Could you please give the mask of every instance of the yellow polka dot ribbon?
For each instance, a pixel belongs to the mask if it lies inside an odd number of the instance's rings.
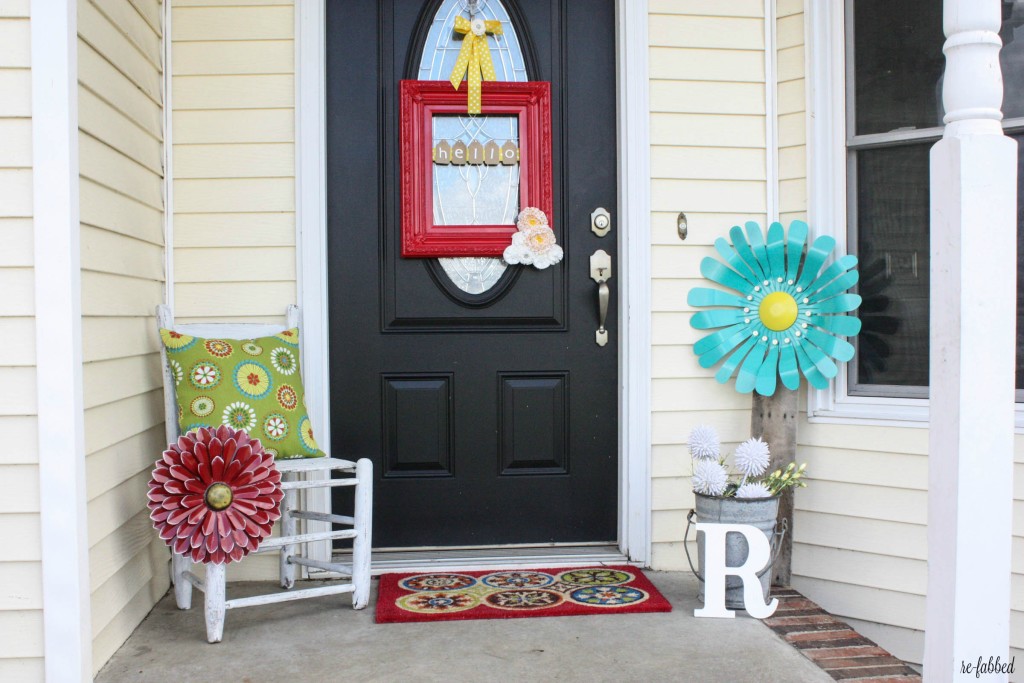
[[[465,36],[461,50],[449,80],[457,91],[465,75],[468,82],[468,113],[473,115],[481,113],[481,80],[496,81],[496,76],[486,34],[499,35],[503,33],[500,20],[489,20],[482,22],[485,28],[479,34],[473,30],[473,22],[460,16],[455,19],[454,29]]]

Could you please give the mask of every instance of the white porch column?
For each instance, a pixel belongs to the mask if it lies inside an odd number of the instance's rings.
[[[47,682],[92,681],[92,641],[86,495],[81,323],[81,259],[79,209],[77,7],[75,0],[33,0],[30,4],[33,165],[34,291],[38,441],[45,675]]]
[[[928,681],[976,680],[974,671],[963,671],[962,662],[976,665],[979,657],[999,656],[1004,663],[1008,657],[1013,456],[1016,287],[1016,187],[1017,145],[1001,133],[1002,80],[998,58],[1001,42],[997,34],[1001,20],[999,0],[944,0],[944,21],[946,66],[943,90],[946,130],[931,152],[931,234],[930,409],[928,567],[925,674]],[[1007,676],[985,676],[985,680],[1007,680]]]

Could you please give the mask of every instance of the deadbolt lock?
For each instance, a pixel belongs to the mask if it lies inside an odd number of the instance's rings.
[[[603,237],[608,234],[611,228],[611,217],[608,211],[602,207],[599,207],[591,213],[592,232],[599,237]]]

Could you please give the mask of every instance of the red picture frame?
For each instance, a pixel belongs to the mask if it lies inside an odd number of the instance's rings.
[[[408,258],[468,256],[501,256],[517,229],[515,225],[435,225],[433,218],[433,132],[432,119],[435,114],[465,114],[467,106],[465,84],[457,92],[448,81],[428,81],[404,80],[400,83],[400,134],[402,213],[402,256]],[[518,116],[520,163],[520,207],[535,206],[544,211],[554,226],[553,207],[550,83],[546,82],[483,82],[481,113]]]

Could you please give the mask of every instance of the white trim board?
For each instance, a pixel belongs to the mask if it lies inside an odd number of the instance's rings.
[[[766,176],[766,225],[778,220],[781,212],[779,184],[780,180],[779,167],[778,114],[777,108],[778,92],[777,48],[777,13],[776,0],[764,0],[764,21],[765,67],[764,71],[765,85],[765,117],[766,139],[765,144]]]
[[[619,218],[617,227],[620,277],[618,283],[621,316],[619,377],[620,385],[619,447],[620,463],[619,544],[622,551],[630,560],[647,566],[651,559],[652,490],[651,473],[652,442],[651,437],[651,264],[650,129],[648,62],[648,0],[617,0],[618,170]]]
[[[619,366],[620,474],[619,548],[634,562],[648,564],[651,556],[651,424],[650,401],[651,373],[650,194],[647,0],[617,0],[617,47],[619,158],[618,165],[619,215],[616,227],[619,243],[618,303],[622,312]],[[329,443],[328,327],[326,256],[325,103],[324,81],[325,45],[323,24],[325,0],[296,0],[296,176],[297,270],[299,301],[304,317],[303,361],[307,378],[318,378],[320,385],[307,384],[307,406],[325,442]],[[331,504],[327,495],[314,508],[327,510]],[[315,556],[330,552],[324,543]]]
[[[173,55],[172,0],[162,0],[162,37],[163,71],[162,86],[163,106],[162,111],[163,133],[163,181],[164,209],[163,215],[164,235],[164,303],[174,312],[174,240],[173,221],[174,217],[173,180],[173,106],[172,101]]]
[[[34,274],[38,446],[42,567],[44,662],[46,681],[83,681],[92,679],[92,641],[86,501],[81,310],[81,261],[79,209],[77,6],[75,0],[31,0],[31,17]]]
[[[295,173],[296,191],[295,216],[296,228],[297,290],[302,319],[302,338],[301,361],[304,368],[304,384],[307,408],[312,424],[316,425],[318,441],[329,449],[331,441],[330,420],[329,348],[326,218],[326,167],[325,24],[325,0],[295,0]],[[331,512],[331,488],[306,490],[303,502],[304,509]],[[331,541],[309,543],[308,554],[311,559],[327,562],[331,561]],[[306,532],[330,531],[330,522],[306,522]],[[308,575],[310,569],[303,567],[303,575]]]

